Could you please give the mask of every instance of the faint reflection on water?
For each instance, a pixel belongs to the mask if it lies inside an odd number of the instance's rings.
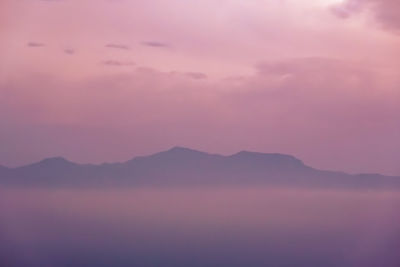
[[[117,190],[76,190],[0,189],[0,266],[38,266],[42,267],[85,266],[355,266],[399,267],[400,261],[400,193],[391,192],[312,191],[287,189],[222,187],[216,188],[170,188],[166,189],[144,188]]]

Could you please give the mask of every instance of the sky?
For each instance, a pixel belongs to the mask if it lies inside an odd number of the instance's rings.
[[[243,150],[284,153],[294,155],[315,168],[346,171],[351,173],[366,172],[400,175],[400,8],[400,2],[396,0],[115,0],[0,0],[0,164],[12,167],[35,162],[47,157],[62,156],[74,162],[93,163],[124,161],[136,156],[150,154],[178,145],[213,153],[230,154]]]

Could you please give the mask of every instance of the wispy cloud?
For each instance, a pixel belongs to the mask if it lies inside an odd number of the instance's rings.
[[[44,43],[36,42],[28,42],[27,45],[29,47],[44,47],[45,45]]]
[[[170,47],[170,45],[166,43],[155,41],[143,41],[141,44],[145,46],[160,48],[166,48]]]
[[[75,50],[73,49],[71,49],[67,48],[69,49],[64,49],[64,53],[70,55],[71,55],[75,54]]]
[[[133,66],[136,64],[132,61],[126,61],[110,60],[105,60],[100,63],[106,66],[122,67],[125,66]]]
[[[105,47],[110,48],[117,49],[126,50],[130,50],[130,47],[128,45],[120,44],[112,43],[108,43],[110,44],[105,45]]]
[[[200,72],[186,72],[185,75],[190,78],[198,80],[202,79],[206,79],[209,77],[205,74]]]

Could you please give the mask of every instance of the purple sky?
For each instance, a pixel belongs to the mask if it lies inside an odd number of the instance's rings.
[[[0,164],[13,167],[51,156],[64,156],[76,162],[124,161],[134,156],[156,152],[176,145],[185,146],[210,152],[228,154],[243,150],[294,154],[313,167],[354,172],[377,172],[400,175],[400,1],[394,0],[185,0],[0,0]]]

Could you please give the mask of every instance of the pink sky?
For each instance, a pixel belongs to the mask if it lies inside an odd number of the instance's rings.
[[[51,156],[63,156],[73,161],[94,163],[126,160],[134,156],[152,153],[178,145],[216,153],[228,154],[243,150],[293,154],[313,167],[354,172],[377,172],[400,175],[400,1],[394,0],[152,0],[0,0],[0,164],[13,167]]]

